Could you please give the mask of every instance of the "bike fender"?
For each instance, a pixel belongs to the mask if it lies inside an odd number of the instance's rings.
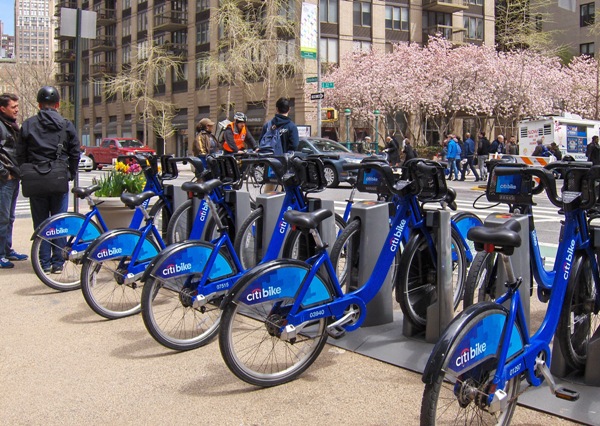
[[[142,234],[140,230],[122,229],[118,229],[104,234],[90,245],[84,254],[84,258],[94,261],[104,261],[125,256],[130,256],[133,252]],[[160,248],[148,238],[143,242],[138,261],[149,260],[153,258],[159,253]]]
[[[441,369],[447,357],[453,355],[448,353],[451,347],[458,337],[460,331],[471,321],[482,312],[493,308],[497,308],[505,311],[508,315],[508,310],[502,306],[490,301],[486,301],[472,305],[455,317],[444,331],[442,335],[434,347],[428,360],[422,376],[422,381],[427,384],[431,384]]]
[[[209,258],[213,252],[215,246],[207,242],[197,241],[188,241],[172,246],[163,252],[154,259],[146,270],[142,279],[143,282],[151,275],[160,279],[169,279],[177,277],[202,273]],[[209,272],[209,280],[221,279],[233,275],[236,271],[231,263],[222,253],[218,253],[214,263]]]
[[[60,238],[70,236],[74,236],[78,234],[86,218],[83,214],[70,212],[65,212],[53,216],[43,221],[35,230],[31,238],[33,241],[37,235],[47,239]],[[90,241],[94,240],[100,236],[101,232],[96,223],[92,221],[93,224],[87,227],[83,236],[83,241]]]
[[[301,261],[289,259],[279,259],[260,264],[246,272],[236,283],[225,297],[221,305],[222,309],[238,295],[248,305],[273,299],[290,298],[295,298],[299,291],[309,265]],[[305,307],[326,302],[331,300],[331,293],[320,277],[316,276],[309,285],[301,304]]]

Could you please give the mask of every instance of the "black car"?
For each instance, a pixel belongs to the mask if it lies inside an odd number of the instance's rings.
[[[328,187],[337,187],[340,182],[346,182],[351,175],[355,173],[342,170],[342,165],[348,163],[359,163],[368,155],[352,152],[343,145],[339,143],[326,138],[321,138],[311,137],[309,138],[301,138],[299,142],[298,151],[302,154],[322,154],[331,156],[323,158],[324,166],[324,172]]]

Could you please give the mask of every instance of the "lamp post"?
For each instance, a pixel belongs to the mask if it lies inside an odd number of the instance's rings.
[[[378,122],[380,114],[380,111],[378,110],[374,110],[373,113],[375,117],[375,135],[374,139],[375,147],[375,152],[377,155],[379,150],[378,147],[378,139],[379,135],[378,128]]]
[[[348,149],[350,150],[350,134],[349,136],[350,130],[350,121],[351,109],[347,108],[344,111],[345,116],[346,120],[346,144]]]

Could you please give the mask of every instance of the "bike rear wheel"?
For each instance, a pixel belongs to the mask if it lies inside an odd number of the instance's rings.
[[[168,224],[167,235],[167,240],[169,245],[187,240],[189,239],[196,216],[194,212],[192,200],[187,200],[177,208]],[[206,222],[202,238],[206,241],[211,241],[219,237],[216,221],[211,215]],[[222,223],[228,227],[229,236],[233,239],[235,235],[235,224],[233,219],[228,214],[226,208],[218,207],[218,213]]]
[[[465,289],[463,299],[463,310],[475,303],[486,301],[491,301],[495,300],[496,286],[496,280],[498,264],[497,263],[498,255],[494,253],[479,252],[475,257],[470,267],[465,284]]]
[[[269,243],[263,240],[263,231],[264,221],[263,208],[259,205],[248,217],[241,226],[235,237],[234,244],[234,248],[238,256],[243,269],[247,270],[258,264],[262,259]]]
[[[590,259],[584,255],[578,255],[573,264],[572,274],[568,283],[564,303],[556,333],[556,337],[565,361],[570,368],[578,370],[585,370],[588,353],[588,345],[600,325],[600,316],[593,310],[598,296],[592,273]]]
[[[310,234],[302,232],[298,230],[290,230],[286,237],[282,254],[282,258],[288,258],[302,260],[306,260],[314,254],[315,243],[313,238]],[[335,224],[335,232],[334,236],[339,236],[346,226],[346,223],[342,217],[337,212],[334,216]]]
[[[463,425],[467,424],[496,425],[509,425],[517,404],[517,398],[520,385],[520,377],[516,376],[507,382],[504,390],[507,394],[508,403],[504,410],[496,413],[490,413],[487,398],[490,391],[491,382],[498,367],[496,357],[491,357],[459,374],[453,373],[450,363],[457,361],[453,354],[464,349],[461,344],[464,337],[487,316],[500,314],[506,318],[506,312],[497,308],[492,308],[477,315],[462,328],[459,334],[445,354],[445,358],[438,372],[431,382],[426,384],[423,395],[421,409],[421,425]]]
[[[219,335],[219,343],[222,355],[229,369],[240,379],[250,384],[266,387],[279,385],[293,380],[309,367],[319,355],[325,344],[328,337],[326,327],[328,322],[326,318],[318,319],[304,325],[301,331],[294,338],[286,338],[280,335],[280,328],[286,324],[286,311],[294,302],[294,296],[285,296],[288,288],[299,289],[301,277],[308,272],[309,268],[305,263],[286,260],[269,262],[256,273],[246,274],[234,289],[235,294],[224,310]],[[271,277],[270,273],[279,278],[269,282],[270,287],[262,288],[262,280]],[[331,290],[322,277],[317,277],[319,284],[331,295]],[[260,293],[262,295],[269,293],[267,297],[255,296]]]

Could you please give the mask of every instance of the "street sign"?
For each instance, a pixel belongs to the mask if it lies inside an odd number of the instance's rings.
[[[310,95],[311,100],[317,100],[324,99],[324,92],[317,92],[319,93],[314,93]]]
[[[323,89],[333,89],[334,87],[334,82],[322,82],[321,85]]]
[[[318,77],[307,77],[306,79],[306,83],[317,83],[318,81]]]

